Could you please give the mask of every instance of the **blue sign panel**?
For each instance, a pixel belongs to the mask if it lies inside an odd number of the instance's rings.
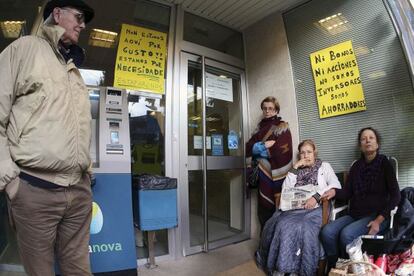
[[[238,149],[238,136],[236,132],[231,130],[229,133],[228,138],[228,149],[229,149],[233,150]]]
[[[224,155],[223,144],[223,135],[221,134],[213,134],[211,135],[212,139],[212,155],[219,156]]]
[[[131,174],[103,174],[96,174],[96,184],[93,188],[93,209],[91,225],[91,230],[89,250],[90,254],[92,273],[118,271],[132,269],[136,269],[137,264],[134,235],[132,207]]]

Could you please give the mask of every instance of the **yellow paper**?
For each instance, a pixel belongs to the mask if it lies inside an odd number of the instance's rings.
[[[117,53],[114,76],[114,87],[123,88],[133,90],[140,90],[163,94],[165,90],[164,85],[165,65],[167,50],[167,34],[149,29],[141,27],[126,24],[122,24],[122,26]]]
[[[319,111],[320,118],[324,118],[366,110],[366,106],[358,65],[351,41],[347,41],[316,52],[310,55],[312,71],[315,83],[315,88]]]

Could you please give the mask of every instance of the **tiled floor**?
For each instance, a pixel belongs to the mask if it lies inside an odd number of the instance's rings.
[[[0,271],[0,276],[27,276],[27,274],[23,272],[4,272]]]
[[[241,275],[237,268],[243,269],[247,266],[250,270],[249,275],[264,275],[263,273],[255,268],[252,263],[254,251],[255,251],[259,241],[251,239],[246,241],[210,251],[209,253],[202,253],[186,257],[179,258],[178,260],[169,260],[158,263],[158,267],[152,269],[148,269],[143,266],[138,267],[138,275],[143,276],[168,276],[172,275],[187,276],[192,276],[215,275],[219,273],[222,275]]]
[[[186,257],[182,257],[176,260],[165,260],[157,263],[157,267],[153,269],[148,269],[142,265],[138,269],[138,276],[168,276],[172,275],[181,276],[202,276],[206,275],[229,276],[264,276],[264,274],[255,267],[253,260],[253,254],[257,246],[257,240],[248,240],[243,242],[231,245],[211,251],[208,253],[202,253]],[[0,276],[25,276],[25,273],[11,272],[0,272]]]

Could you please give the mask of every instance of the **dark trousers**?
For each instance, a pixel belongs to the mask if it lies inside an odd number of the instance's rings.
[[[275,208],[271,209],[264,207],[259,203],[258,206],[258,217],[261,227],[261,231],[263,231],[264,226],[267,221],[267,220],[271,218],[275,210]]]

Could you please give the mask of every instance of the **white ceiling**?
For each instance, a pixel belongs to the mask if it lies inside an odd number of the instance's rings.
[[[305,0],[164,0],[167,2],[174,4],[181,4],[184,10],[237,30],[241,31],[270,14],[283,11],[295,6],[304,1]]]

